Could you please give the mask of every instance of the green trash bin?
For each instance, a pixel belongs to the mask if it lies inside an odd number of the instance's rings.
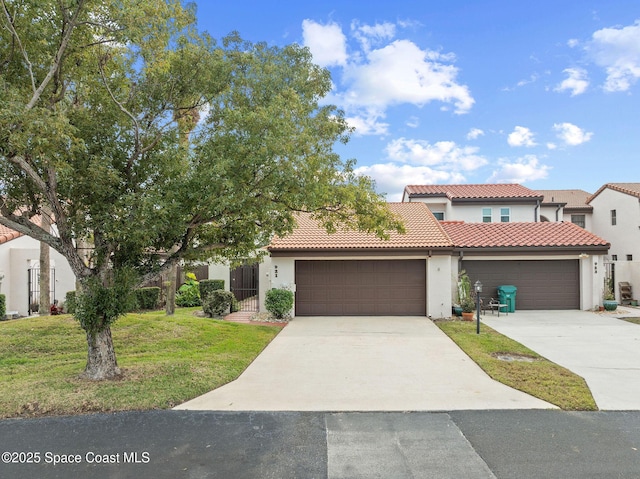
[[[516,297],[517,289],[514,285],[502,285],[497,287],[498,297],[501,304],[506,304],[506,307],[501,308],[501,312],[515,312]]]

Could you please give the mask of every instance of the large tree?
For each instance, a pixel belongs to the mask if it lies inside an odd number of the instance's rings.
[[[80,284],[76,316],[85,332],[89,349],[85,377],[102,380],[119,374],[109,326],[126,311],[131,289],[168,270],[179,261],[214,258],[241,258],[252,254],[275,234],[283,235],[292,230],[296,211],[309,211],[331,231],[340,226],[368,231],[384,237],[390,229],[402,230],[402,225],[391,215],[369,179],[354,175],[352,161],[343,161],[332,149],[337,141],[347,142],[350,130],[340,110],[318,102],[331,90],[330,73],[313,64],[309,51],[294,44],[281,48],[244,42],[235,34],[218,44],[196,29],[194,9],[174,0],[0,0],[0,223],[43,242],[66,257]],[[46,211],[56,224],[52,230],[43,229],[37,217]]]

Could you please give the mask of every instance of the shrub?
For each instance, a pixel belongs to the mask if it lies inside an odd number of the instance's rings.
[[[152,310],[157,308],[159,302],[160,292],[160,287],[146,287],[144,288],[140,288],[135,291],[136,298],[137,308],[145,310]]]
[[[4,319],[4,318],[6,314],[6,298],[4,294],[0,294],[0,320]]]
[[[235,299],[234,294],[223,289],[218,289],[213,291],[212,291],[207,295],[203,301],[203,311],[210,317],[216,317],[220,316],[230,309]]]
[[[294,296],[291,291],[284,289],[272,289],[267,291],[265,299],[265,307],[272,315],[279,319],[283,318],[287,314],[291,311],[294,301]]]
[[[208,279],[199,281],[199,288],[200,298],[205,299],[213,290],[219,290],[224,289],[224,285],[225,281],[220,279]]]
[[[192,273],[187,273],[187,278],[184,284],[180,286],[176,295],[176,305],[183,307],[201,306],[201,299],[199,291],[199,283],[196,279],[196,276]]]
[[[76,305],[76,291],[68,291],[65,296],[64,309],[64,311],[71,314],[75,313]]]

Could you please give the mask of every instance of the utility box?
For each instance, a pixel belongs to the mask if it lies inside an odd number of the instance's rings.
[[[517,287],[510,285],[502,285],[497,287],[498,298],[501,304],[505,304],[508,306],[501,308],[501,312],[515,312],[516,297],[517,291]]]

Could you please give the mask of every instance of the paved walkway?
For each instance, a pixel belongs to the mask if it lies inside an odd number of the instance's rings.
[[[616,313],[597,313],[582,311],[517,311],[508,315],[495,316],[487,315],[482,318],[489,326],[521,343],[550,360],[582,376],[586,381],[600,410],[640,410],[640,325],[630,323],[616,318],[621,317],[640,317],[640,309],[620,306]]]
[[[417,317],[324,317],[320,318],[296,318],[281,332],[236,381],[181,405],[175,409],[257,411],[439,411],[485,409],[545,409],[556,407],[492,380],[428,319]]]

